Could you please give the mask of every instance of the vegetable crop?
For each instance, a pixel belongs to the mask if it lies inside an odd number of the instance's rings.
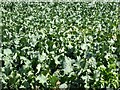
[[[47,89],[53,89],[57,88],[60,89],[64,88],[67,90],[74,88],[97,88],[95,89],[104,88],[111,88],[118,89],[120,81],[120,70],[119,72],[120,64],[120,31],[118,27],[119,25],[119,7],[118,2],[107,2],[103,3],[98,2],[94,3],[88,2],[39,2],[35,3],[31,2],[32,3],[20,2],[5,2],[7,3],[2,2],[0,5],[2,14],[1,18],[2,24],[2,40],[0,57],[2,58],[2,75],[1,79],[2,85],[2,89],[14,90],[25,89],[32,89],[36,90],[38,89],[42,90]]]

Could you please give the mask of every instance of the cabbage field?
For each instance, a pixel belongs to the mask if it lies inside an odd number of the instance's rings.
[[[106,90],[107,89],[118,90],[120,87],[119,82],[120,84],[120,29],[120,7],[118,2],[93,2],[95,3],[87,2],[28,2],[0,2],[1,14],[1,27],[2,31],[0,32],[1,36],[1,45],[0,49],[1,51],[0,56],[2,64],[1,75],[0,79],[2,84],[2,90],[73,90],[79,89],[83,90],[87,89],[94,90],[102,89]]]

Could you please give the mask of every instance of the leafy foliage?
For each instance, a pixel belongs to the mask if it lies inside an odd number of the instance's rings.
[[[21,88],[24,89],[35,89],[40,88],[38,89],[53,88],[97,88],[119,88],[119,80],[120,76],[119,72],[120,64],[119,66],[120,58],[120,33],[118,29],[119,20],[118,17],[118,3],[111,2],[107,3],[87,3],[83,2],[65,3],[57,3],[59,2],[50,3],[46,2],[42,3],[30,3],[20,2],[22,3],[14,2],[9,2],[5,3],[1,3],[2,17],[1,16],[2,22],[2,52],[0,56],[2,57],[2,76],[1,80],[3,84],[2,89],[15,89],[17,90]]]

